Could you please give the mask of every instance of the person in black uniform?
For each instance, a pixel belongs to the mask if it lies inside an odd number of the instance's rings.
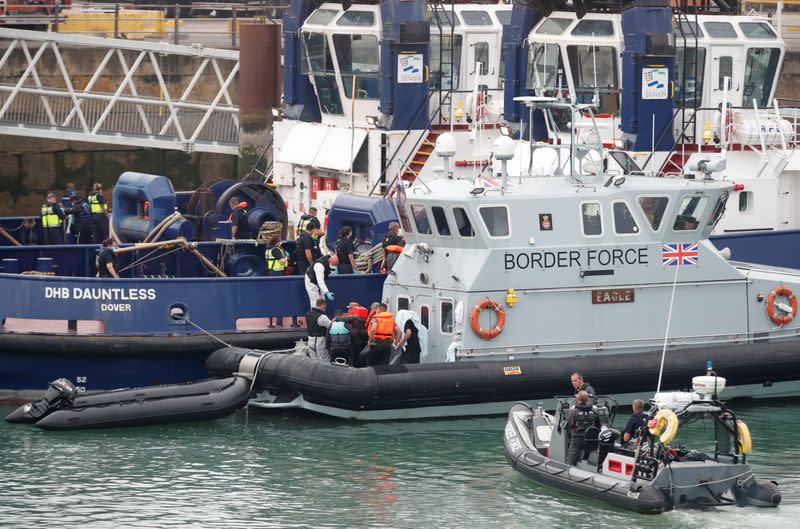
[[[315,306],[311,308],[305,316],[307,326],[309,357],[330,362],[330,355],[326,346],[326,338],[328,330],[332,323],[325,313],[326,309],[326,299],[320,298],[315,301]]]
[[[343,226],[340,231],[339,238],[335,244],[335,251],[339,260],[339,264],[337,270],[337,274],[353,274],[355,270],[355,265],[354,248],[352,236],[352,229],[348,226]]]
[[[399,359],[400,364],[420,363],[421,346],[419,339],[419,332],[413,320],[408,318],[402,330],[402,337],[396,349],[404,349]]]
[[[314,224],[308,224],[306,230],[301,233],[296,242],[295,261],[296,259],[295,273],[299,275],[305,275],[308,268],[316,259],[314,256],[316,243],[312,235],[316,228]]]
[[[73,227],[74,233],[77,237],[77,244],[91,244],[94,242],[92,237],[93,231],[93,224],[90,206],[81,196],[75,195],[69,199],[72,206],[67,212],[73,216]]]
[[[49,192],[46,198],[46,203],[42,206],[41,215],[42,230],[44,237],[44,244],[49,245],[60,244],[64,244],[63,220],[65,216],[61,205],[57,201],[55,193]]]
[[[92,238],[94,243],[99,243],[107,238],[109,233],[109,224],[107,212],[108,207],[107,202],[103,194],[102,184],[96,182],[93,186],[93,192],[88,197],[87,201],[90,207],[92,218]]]
[[[571,465],[576,465],[582,454],[585,436],[587,429],[591,427],[600,427],[599,417],[588,402],[589,394],[584,390],[580,390],[576,396],[576,405],[568,411],[565,427],[569,437],[569,445],[567,459],[567,463]]]
[[[231,198],[229,204],[232,210],[228,220],[231,221],[231,234],[234,239],[251,239],[250,229],[247,217],[248,212],[247,209],[248,205],[247,202],[240,202],[235,198]]]
[[[119,278],[118,270],[119,268],[118,260],[114,250],[115,246],[115,242],[113,238],[108,238],[102,242],[102,248],[96,258],[97,277],[107,277]]]
[[[593,402],[595,400],[596,392],[595,390],[589,383],[585,382],[582,373],[576,371],[572,373],[571,378],[571,383],[574,389],[576,394],[581,391],[586,391],[589,396],[589,402]]]
[[[638,399],[633,401],[632,406],[632,415],[629,419],[623,431],[623,443],[626,444],[634,442],[641,434],[646,425],[646,420],[644,414],[644,402]]]

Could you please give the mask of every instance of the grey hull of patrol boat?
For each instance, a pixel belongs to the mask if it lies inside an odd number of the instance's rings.
[[[413,364],[356,368],[332,364],[297,354],[268,353],[258,363],[254,390],[286,395],[300,394],[307,408],[329,413],[326,409],[359,411],[412,410],[416,413],[394,414],[390,418],[439,417],[461,414],[448,411],[449,407],[549,398],[563,391],[571,371],[580,369],[594,386],[605,394],[625,394],[650,392],[660,363],[661,351],[652,352],[505,360],[468,360],[446,363]],[[726,373],[730,387],[750,385],[763,386],[800,379],[800,342],[745,344],[717,347],[712,352],[705,347],[672,350],[667,353],[664,374],[664,388],[683,388],[688,377],[709,360]],[[265,353],[233,347],[214,351],[205,364],[211,376],[229,376],[253,364],[255,359],[246,357]],[[420,413],[426,409],[436,409],[436,413]],[[386,418],[387,414],[377,413],[374,418]],[[331,413],[343,417],[349,414]],[[350,414],[359,418],[362,414]]]

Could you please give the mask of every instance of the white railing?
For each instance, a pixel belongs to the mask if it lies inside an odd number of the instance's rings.
[[[239,68],[239,51],[209,49],[198,46],[186,46],[163,43],[133,42],[124,40],[0,28],[0,134],[179,150],[238,154],[238,106],[234,104],[230,89],[236,81]],[[93,72],[82,88],[75,87],[76,82],[83,84],[87,72]],[[170,65],[168,83],[162,66],[166,63]],[[179,74],[175,75],[174,64],[182,64]]]

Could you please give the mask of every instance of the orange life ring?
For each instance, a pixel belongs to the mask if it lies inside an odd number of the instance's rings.
[[[471,312],[470,319],[471,328],[474,332],[483,339],[489,340],[495,338],[503,331],[506,317],[505,311],[499,302],[489,298],[487,298],[475,304]],[[483,329],[479,323],[479,316],[481,311],[488,308],[494,310],[498,320],[495,326],[489,329]]]
[[[797,299],[791,290],[785,286],[780,286],[772,290],[768,296],[766,309],[770,320],[777,325],[781,326],[790,323],[797,313],[798,307],[798,303]],[[791,312],[786,314],[776,314],[775,299],[779,296],[783,296],[787,298],[791,308]]]

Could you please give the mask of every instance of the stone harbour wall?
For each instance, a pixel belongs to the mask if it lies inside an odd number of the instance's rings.
[[[0,216],[38,215],[48,190],[55,191],[59,197],[68,182],[74,182],[80,194],[85,193],[95,181],[103,183],[106,199],[111,200],[113,188],[120,174],[126,171],[133,171],[166,176],[170,178],[176,191],[196,189],[201,183],[208,183],[220,179],[238,177],[239,163],[237,156],[207,153],[193,153],[139,148],[0,135]]]

